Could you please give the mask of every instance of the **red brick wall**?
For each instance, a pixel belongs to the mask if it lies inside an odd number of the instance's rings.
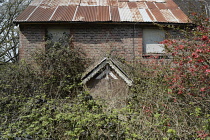
[[[70,34],[73,35],[74,41],[75,46],[80,47],[84,50],[89,58],[99,59],[108,55],[122,57],[120,58],[124,58],[128,61],[130,61],[134,59],[134,58],[141,57],[142,53],[142,28],[136,26],[134,30],[134,25],[122,25],[118,24],[120,25],[102,25],[81,27],[77,26],[77,27],[70,28]]]
[[[20,32],[19,36],[20,38],[19,55],[19,59],[31,60],[31,54],[38,48],[44,48],[45,34],[45,29],[43,25],[20,25]]]
[[[129,62],[135,58],[141,58],[142,54],[142,27],[140,26],[129,25],[117,24],[98,24],[90,25],[92,24],[68,25],[46,25],[24,24],[20,26],[20,44],[19,55],[20,59],[30,59],[30,55],[36,48],[40,48],[44,47],[44,40],[47,28],[64,28],[71,31],[69,32],[73,37],[75,47],[80,47],[86,53],[87,57],[92,58],[96,60],[100,59],[108,55],[116,56],[124,58]]]

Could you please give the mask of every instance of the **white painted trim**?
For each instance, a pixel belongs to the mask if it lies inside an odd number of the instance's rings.
[[[108,67],[110,66],[105,66],[107,67],[100,75],[96,77],[97,80],[102,79],[103,76],[106,75],[106,79],[110,79],[108,77],[109,74],[113,79],[118,79],[109,69]]]
[[[109,75],[114,79],[119,79],[110,71]]]
[[[110,66],[130,87],[132,84],[132,80],[130,80],[126,74],[115,64],[114,64],[113,60],[108,58],[104,58],[101,62],[94,67],[92,71],[91,70],[88,74],[84,75],[82,79],[82,83],[85,84],[92,78],[102,69],[106,66],[107,66],[106,70],[103,71],[100,75],[95,78],[97,79],[101,79],[106,73],[106,76],[109,75],[113,78],[116,79],[118,78],[110,71],[108,67]]]
[[[116,66],[109,62],[110,65],[121,78],[130,86],[132,85],[132,81],[127,78],[126,75],[123,74]]]

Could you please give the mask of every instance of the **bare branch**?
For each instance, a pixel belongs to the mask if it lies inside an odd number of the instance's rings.
[[[21,11],[23,11],[26,6],[28,5],[31,0],[10,0],[8,1],[3,1],[3,3],[1,7],[0,8],[0,61],[5,62],[13,62],[17,61],[17,55],[18,57],[17,51],[19,43],[18,38],[17,27],[13,24],[13,20],[19,15]]]

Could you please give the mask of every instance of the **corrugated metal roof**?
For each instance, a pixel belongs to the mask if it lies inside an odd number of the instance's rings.
[[[76,22],[80,21],[87,22],[103,22],[107,21],[112,22],[156,22],[179,23],[185,23],[190,22],[188,18],[172,0],[33,0],[29,6],[17,18],[14,22],[57,22],[61,21],[72,22]]]
[[[57,8],[52,8],[38,7],[32,14],[28,19],[28,21],[49,21],[51,16],[55,10]]]
[[[75,11],[77,7],[78,6],[58,6],[56,10],[55,9],[54,14],[52,14],[50,21],[72,21],[72,20],[74,16]],[[62,16],[59,15],[64,15]]]
[[[155,20],[151,18],[153,17],[150,16],[150,14],[148,14],[148,10],[146,9],[139,9],[140,14],[142,15],[143,21],[148,22],[152,22]]]
[[[111,8],[110,13],[112,13],[111,16],[111,20],[114,22],[120,21],[120,17],[118,7],[111,7],[110,10]]]

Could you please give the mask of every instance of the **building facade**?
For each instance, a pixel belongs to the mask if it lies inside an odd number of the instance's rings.
[[[20,26],[20,40],[19,59],[29,59],[32,52],[36,49],[45,47],[46,35],[52,35],[55,40],[61,37],[65,32],[71,36],[72,36],[75,47],[81,47],[88,57],[97,60],[99,60],[108,55],[116,55],[123,58],[128,61],[136,59],[140,59],[149,54],[159,54],[164,53],[162,46],[157,44],[165,39],[167,30],[165,31],[161,29],[155,24],[164,25],[171,25],[182,26],[188,24],[190,20],[188,18],[176,4],[171,0],[131,0],[133,1],[125,0],[80,0],[54,0],[50,1],[46,0],[34,0],[28,7],[14,22]]]
[[[74,47],[80,48],[86,55],[86,56],[94,61],[102,61],[96,65],[82,76],[83,83],[89,90],[94,98],[105,99],[113,108],[120,107],[126,104],[126,100],[129,94],[129,88],[132,84],[132,80],[126,74],[115,60],[110,59],[110,56],[122,58],[128,62],[145,59],[153,55],[164,56],[164,47],[159,42],[165,40],[167,32],[172,32],[176,37],[177,33],[167,28],[160,28],[160,26],[165,25],[183,26],[187,25],[190,21],[186,15],[182,11],[172,0],[50,0],[34,0],[28,7],[14,22],[19,25],[20,31],[20,36],[19,59],[31,60],[31,56],[37,49],[41,49],[45,50],[46,42],[46,38],[50,37],[52,41],[58,42],[64,35],[69,35],[73,40]]]

